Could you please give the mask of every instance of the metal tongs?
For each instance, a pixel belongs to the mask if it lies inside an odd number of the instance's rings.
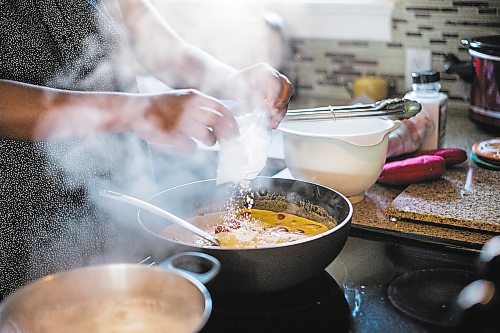
[[[396,99],[387,99],[376,102],[372,104],[357,104],[345,106],[334,106],[330,105],[322,107],[303,109],[288,110],[284,120],[287,121],[306,121],[333,120],[346,118],[369,117],[395,116],[399,119],[406,119],[414,116],[421,111],[422,107],[420,103],[412,100],[395,98]]]

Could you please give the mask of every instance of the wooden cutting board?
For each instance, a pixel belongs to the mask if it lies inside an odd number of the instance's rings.
[[[387,215],[392,218],[417,221],[444,226],[463,228],[495,234],[500,233],[500,171],[493,171],[480,168],[470,162],[450,169],[440,180],[410,185],[391,202],[386,208]]]

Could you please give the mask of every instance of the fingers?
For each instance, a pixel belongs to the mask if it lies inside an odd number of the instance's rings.
[[[183,125],[180,129],[181,133],[186,136],[197,140],[208,146],[212,146],[216,143],[217,139],[213,131],[209,128],[195,120],[191,120],[189,121],[185,121]]]
[[[195,141],[188,136],[180,133],[176,133],[176,134],[171,136],[168,140],[169,144],[173,146],[177,149],[188,153],[193,152],[197,149],[197,145]]]
[[[268,81],[267,92],[267,104],[270,110],[270,122],[273,129],[277,128],[280,122],[284,117],[288,109],[288,104],[290,99],[293,92],[293,87],[291,83],[288,78],[284,75],[275,70],[275,74],[273,78]]]
[[[195,109],[196,112],[192,113],[196,120],[202,124],[213,129],[216,136],[217,137],[221,136],[225,138],[233,137],[238,135],[238,126],[233,114],[223,104],[213,99],[210,103],[204,104]]]
[[[287,111],[288,104],[293,92],[293,86],[288,78],[277,70],[267,64],[260,64],[246,69],[251,72],[250,79],[250,83],[253,88],[251,91],[255,94],[260,94],[260,101],[264,96],[266,105],[270,111],[270,123],[273,128],[276,128],[284,117]],[[258,105],[263,102],[257,103],[254,101],[253,105]]]
[[[288,105],[286,105],[283,109],[279,110],[278,109],[274,109],[270,111],[270,123],[272,128],[275,129],[279,126],[280,122],[282,121],[286,114],[288,110]]]
[[[238,126],[231,112],[219,101],[196,90],[188,89],[182,89],[152,96],[141,96],[141,99],[148,99],[147,108],[140,118],[133,122],[133,129],[146,140],[157,144],[174,146],[180,150],[189,151],[196,149],[197,145],[193,139],[198,140],[209,146],[214,145],[219,138],[227,138],[238,135]]]
[[[143,135],[143,138],[149,142],[155,144],[159,147],[175,147],[175,149],[186,152],[192,152],[196,150],[197,146],[196,142],[187,135],[181,132],[177,131],[171,132],[159,131],[151,131]]]
[[[293,87],[291,83],[287,77],[280,73],[276,73],[278,74],[277,79],[278,79],[279,87],[277,93],[275,92],[268,91],[268,94],[273,93],[276,97],[270,100],[274,102],[274,105],[270,106],[274,109],[282,110],[287,107],[289,101],[293,92]],[[269,95],[268,98],[272,98]]]
[[[208,108],[202,107],[196,111],[191,113],[183,120],[180,128],[183,133],[188,136],[203,142],[205,145],[210,146],[214,145],[219,138],[230,138],[237,135],[237,126],[235,122],[233,123],[234,118],[231,115],[225,116],[220,112]]]
[[[210,146],[214,145],[217,140],[221,138],[230,138],[238,135],[238,126],[234,117],[230,111],[220,102],[208,96],[197,96],[195,101],[189,102],[189,108],[183,116],[179,128],[179,130],[186,135],[202,142],[206,145]]]

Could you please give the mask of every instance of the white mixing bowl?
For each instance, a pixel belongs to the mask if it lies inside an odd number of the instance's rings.
[[[279,128],[283,133],[285,163],[294,178],[324,185],[342,193],[353,203],[363,200],[366,190],[374,184],[380,175],[386,158],[388,143],[388,133],[395,130],[400,126],[400,122],[381,118],[352,118],[327,121],[285,121],[280,124]]]

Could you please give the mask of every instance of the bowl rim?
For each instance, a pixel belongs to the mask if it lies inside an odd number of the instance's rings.
[[[336,139],[350,143],[359,146],[373,146],[379,144],[387,134],[400,127],[400,122],[391,119],[375,118],[371,118],[379,123],[387,124],[383,129],[375,130],[363,133],[353,134],[343,134],[341,135],[337,134],[319,133],[309,132],[288,128],[286,126],[287,122],[282,123],[276,128],[285,134],[289,134],[307,138],[315,138]],[[367,143],[364,139],[370,136],[377,136],[375,142]],[[316,123],[322,123],[325,121],[311,121],[307,123],[315,124]]]
[[[351,137],[362,136],[380,133],[384,132],[388,129],[393,126],[394,120],[391,119],[373,118],[372,119],[379,123],[384,123],[388,125],[382,129],[376,130],[375,129],[365,133],[343,134],[317,133],[303,130],[288,128],[287,124],[299,123],[297,122],[283,122],[279,125],[277,129],[283,132],[293,134],[304,136],[318,137],[323,138],[338,138]],[[309,121],[306,123],[313,124],[322,124],[326,121]],[[348,119],[336,120],[339,121],[352,121],[354,120]],[[356,121],[361,119],[357,119]]]

